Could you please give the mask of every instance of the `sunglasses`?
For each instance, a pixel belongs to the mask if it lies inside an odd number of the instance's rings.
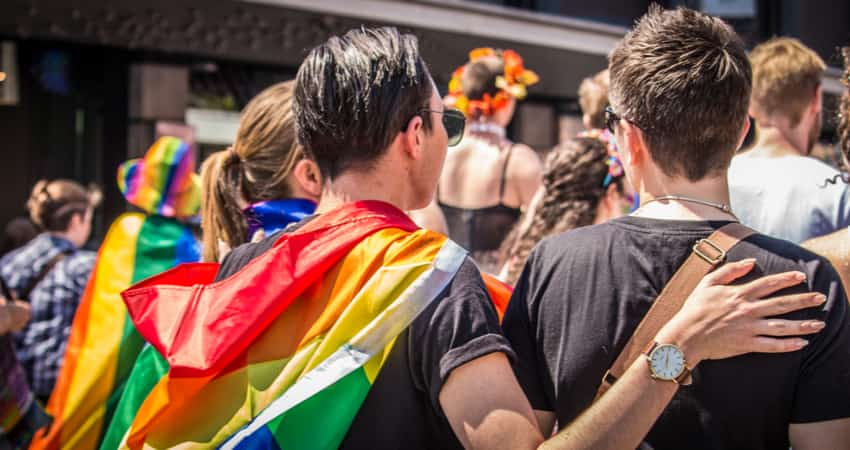
[[[609,105],[604,109],[606,128],[611,132],[612,136],[615,132],[615,129],[620,120],[625,120],[631,124],[639,128],[644,131],[649,130],[653,130],[654,128],[643,126],[633,120],[626,118],[621,117],[620,115],[616,113],[610,105]]]
[[[452,147],[458,145],[463,138],[466,120],[465,115],[460,110],[454,109],[446,109],[442,111],[427,109],[422,109],[418,112],[430,112],[442,114],[442,121],[448,137],[448,146]]]
[[[613,134],[615,133],[615,129],[621,118],[613,109],[610,105],[606,106],[604,111],[605,115],[605,121],[607,129]]]

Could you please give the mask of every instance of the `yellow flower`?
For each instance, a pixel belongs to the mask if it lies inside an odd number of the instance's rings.
[[[525,69],[518,79],[519,82],[527,86],[535,84],[539,82],[539,76],[534,72],[530,70]]]
[[[455,97],[454,107],[463,112],[465,113],[463,114],[468,114],[468,107],[469,101],[467,97],[462,95],[460,96]]]

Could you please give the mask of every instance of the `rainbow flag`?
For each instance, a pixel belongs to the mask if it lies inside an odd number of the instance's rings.
[[[183,262],[199,260],[197,245],[189,229],[178,221],[160,216],[148,216],[141,213],[125,213],[112,224],[99,251],[98,258],[74,319],[63,365],[46,409],[55,419],[47,434],[39,435],[33,442],[30,449],[96,449],[99,444],[125,386],[125,382],[144,343],[129,317],[120,293],[131,285]]]
[[[335,448],[342,440],[398,336],[449,283],[466,256],[467,252],[440,234],[418,229],[401,211],[381,202],[357,202],[320,216],[295,232],[282,236],[271,249],[227,279],[211,284],[218,267],[214,264],[184,265],[148,280],[124,293],[125,301],[139,331],[152,346],[143,351],[132,376],[159,380],[139,389],[128,387],[102,448],[211,448],[223,445],[281,442],[292,448]],[[122,417],[132,417],[132,421],[119,423]]]
[[[201,197],[200,179],[194,171],[195,165],[192,148],[189,144],[175,137],[163,136],[156,141],[141,159],[132,159],[121,164],[118,169],[117,180],[119,189],[129,203],[150,214],[185,219],[196,215],[200,207]]]

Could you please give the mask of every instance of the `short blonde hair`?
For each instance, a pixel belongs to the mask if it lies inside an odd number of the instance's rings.
[[[786,116],[790,121],[792,126],[796,126],[801,119],[803,113],[814,97],[826,67],[819,55],[796,39],[781,37],[774,38],[755,47],[749,56],[753,69],[753,87],[751,99],[751,108],[757,120],[759,116],[779,114]]]
[[[579,102],[583,114],[589,117],[591,127],[601,129],[606,127],[604,111],[609,102],[608,98],[609,82],[609,71],[606,69],[596,74],[592,77],[585,78],[581,83],[578,90]]]

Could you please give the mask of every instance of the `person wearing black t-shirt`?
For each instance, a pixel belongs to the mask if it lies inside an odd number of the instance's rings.
[[[463,116],[444,108],[413,37],[391,28],[354,30],[312,49],[297,73],[293,104],[299,143],[317,163],[325,181],[316,216],[289,227],[290,237],[309,227],[337,228],[339,211],[350,211],[346,222],[373,219],[391,211],[412,210],[426,205],[433,197],[448,144],[456,144],[463,135]],[[533,411],[509,364],[517,357],[500,329],[496,310],[475,264],[468,257],[442,292],[399,335],[340,443],[341,448],[424,448],[532,449],[544,440]],[[661,331],[676,335],[684,347],[723,358],[750,351],[787,351],[799,348],[801,340],[752,339],[758,333],[779,337],[789,330],[759,330],[759,319],[769,312],[752,303],[782,287],[800,283],[795,272],[761,278],[741,287],[727,285],[753,268],[748,261],[727,264],[703,279],[702,285],[690,296],[680,315]],[[661,410],[656,405],[669,399],[668,387],[646,385],[641,366],[630,368],[608,394],[617,402],[603,401],[593,410],[608,423],[594,419],[569,425],[548,444],[564,449],[592,448],[596,434],[607,434],[626,424],[632,430],[649,429],[645,417]],[[217,277],[223,285],[260,266],[251,262],[266,257],[284,239],[280,233],[236,249],[224,260]],[[758,303],[785,312],[816,303],[810,294],[767,299]],[[788,322],[788,329],[797,330],[808,322]],[[310,252],[321,252],[321,245],[311,245]],[[704,317],[718,318],[717,323],[705,322]]]
[[[824,301],[818,306],[761,321],[759,335],[790,327],[789,318],[805,322],[788,335],[816,334],[787,340],[797,350],[776,355],[749,353],[723,360],[744,342],[730,341],[712,351],[696,349],[681,340],[678,324],[685,310],[654,338],[658,344],[672,344],[693,374],[690,386],[650,378],[657,368],[643,356],[634,364],[629,378],[623,377],[587,413],[605,372],[615,360],[658,295],[690,253],[695,242],[736,219],[730,210],[726,173],[732,157],[748,130],[747,109],[751,86],[751,69],[741,40],[721,20],[685,9],[664,12],[653,7],[610,55],[611,86],[607,122],[616,139],[628,179],[639,192],[642,206],[630,216],[547,238],[532,252],[503,319],[503,329],[516,354],[515,372],[544,430],[551,430],[556,422],[608,426],[611,433],[598,433],[588,440],[594,448],[709,449],[795,449],[850,448],[850,318],[846,296],[834,268],[823,258],[788,242],[755,233],[728,251],[727,261],[755,260],[755,269],[740,282],[756,276],[796,270],[805,274],[805,282],[779,292],[785,294],[814,293]],[[665,393],[630,404],[638,393],[617,388],[622,382]],[[647,416],[644,422],[630,421],[619,428],[611,422],[638,412],[634,404],[643,402]],[[605,417],[595,411],[616,402],[623,403],[619,416]],[[695,320],[718,325],[724,321],[707,315]]]

